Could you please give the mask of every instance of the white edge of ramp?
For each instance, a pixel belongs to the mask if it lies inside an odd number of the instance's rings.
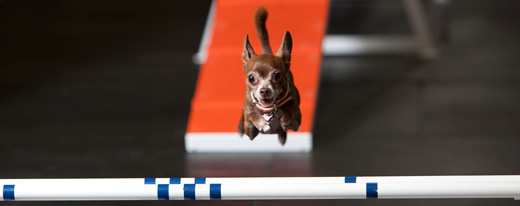
[[[283,146],[279,143],[277,134],[259,134],[252,142],[245,134],[242,138],[235,132],[224,133],[187,133],[185,136],[185,148],[188,153],[304,153],[312,151],[312,133],[308,132],[291,132],[287,134],[287,143]]]

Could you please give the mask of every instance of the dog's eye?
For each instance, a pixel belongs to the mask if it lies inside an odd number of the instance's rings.
[[[248,80],[250,83],[254,83],[255,81],[255,77],[253,75],[249,75],[248,78]]]
[[[275,72],[273,76],[275,81],[276,81],[280,80],[281,76],[281,74],[277,72]]]

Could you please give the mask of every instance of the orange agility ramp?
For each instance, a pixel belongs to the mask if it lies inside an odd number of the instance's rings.
[[[192,100],[191,109],[185,138],[186,150],[191,152],[307,152],[312,150],[312,125],[317,97],[321,59],[321,44],[325,33],[328,8],[329,4],[328,0],[272,0],[254,1],[232,0],[216,0],[213,4],[207,24],[203,44],[207,45],[205,52],[200,55],[202,63],[194,96]],[[240,117],[245,96],[246,81],[241,56],[245,35],[249,34],[252,46],[257,51],[261,51],[261,46],[256,34],[254,22],[254,13],[259,6],[265,7],[269,13],[266,23],[273,51],[277,51],[281,43],[285,31],[290,31],[293,38],[293,44],[291,68],[296,86],[300,90],[301,102],[302,123],[298,132],[289,131],[287,141],[284,146],[280,145],[277,135],[267,135],[261,134],[252,141],[246,136],[240,137],[237,132],[237,127]]]

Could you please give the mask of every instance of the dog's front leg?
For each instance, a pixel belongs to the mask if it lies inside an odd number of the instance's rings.
[[[278,139],[281,145],[285,145],[285,144],[287,140],[287,132],[283,131],[285,132],[279,132],[278,135]]]
[[[244,131],[247,136],[252,140],[259,134],[259,130],[248,120],[244,121]]]
[[[247,119],[262,133],[269,133],[271,129],[271,127],[268,122],[265,121],[260,113],[251,113],[248,117]]]
[[[280,120],[281,120],[281,125],[284,131],[286,131],[290,129],[294,131],[298,131],[299,127],[301,123],[301,112],[299,108],[300,107],[293,107],[293,109],[291,110],[284,111]]]
[[[242,137],[245,132],[244,127],[244,115],[242,112],[241,117],[237,128],[238,130],[239,136]]]

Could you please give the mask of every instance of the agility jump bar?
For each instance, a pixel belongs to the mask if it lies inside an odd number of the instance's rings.
[[[267,177],[211,178],[119,178],[91,179],[87,178],[79,179],[0,179],[0,201],[95,201],[118,200],[272,200],[295,199],[412,199],[435,198],[509,198],[520,199],[520,175],[492,175],[488,176],[395,176],[373,177]]]

